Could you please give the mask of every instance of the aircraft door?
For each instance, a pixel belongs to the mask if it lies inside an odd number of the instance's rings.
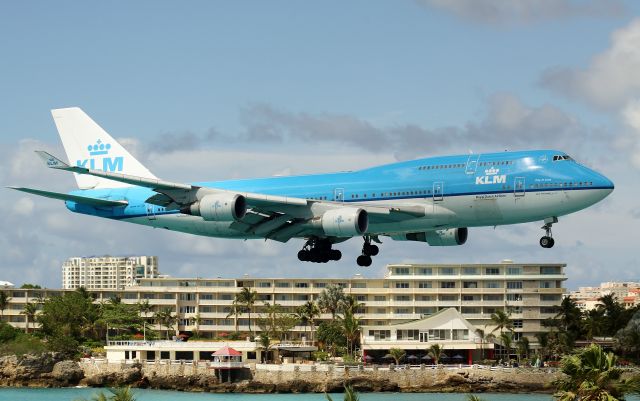
[[[156,216],[154,210],[154,206],[149,204],[147,204],[146,207],[146,213],[149,220],[156,220]]]
[[[477,173],[476,172],[480,155],[472,154],[470,154],[468,159],[465,172],[469,175]]]
[[[342,188],[336,188],[334,191],[334,200],[337,202],[344,202],[344,189]]]
[[[443,201],[443,182],[434,182],[433,185],[433,198],[434,202]]]
[[[514,196],[517,197],[524,197],[525,195],[525,177],[515,177],[514,184]]]

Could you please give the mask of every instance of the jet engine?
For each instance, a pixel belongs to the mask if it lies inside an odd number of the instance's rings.
[[[456,228],[439,230],[422,232],[393,235],[391,239],[402,241],[412,241],[425,242],[432,246],[450,246],[463,245],[466,241],[468,237],[468,230],[465,226],[461,228]]]
[[[246,200],[244,196],[237,194],[207,194],[200,200],[186,207],[181,209],[182,213],[196,216],[200,216],[206,221],[236,221],[241,219],[245,216],[247,208],[246,204]]]
[[[339,209],[329,210],[322,215],[321,220],[322,229],[326,235],[340,237],[351,237],[360,235],[366,232],[368,228],[368,214],[365,210],[358,208],[341,208]]]

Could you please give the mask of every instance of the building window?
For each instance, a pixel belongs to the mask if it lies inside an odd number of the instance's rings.
[[[463,288],[478,288],[478,283],[474,281],[467,281],[463,282]]]
[[[399,295],[395,297],[396,302],[397,301],[411,301],[411,297],[408,295]]]
[[[464,267],[463,270],[463,274],[466,275],[477,275],[478,273],[478,269],[475,267]]]
[[[440,288],[456,288],[455,283],[456,282],[450,281],[444,281],[440,283]]]
[[[440,295],[439,297],[440,301],[448,301],[446,302],[458,301],[458,296],[456,295]]]
[[[191,301],[195,300],[196,294],[194,293],[182,293],[179,295],[179,299],[182,300]]]
[[[521,319],[515,319],[511,321],[513,322],[512,323],[514,328],[523,328],[523,320]]]
[[[195,313],[195,306],[182,306],[184,307],[180,307],[180,313]]]
[[[441,268],[440,269],[440,274],[443,275],[455,275],[455,269],[451,267],[443,267]]]
[[[395,311],[396,314],[409,314],[410,312],[409,308],[396,308]]]
[[[326,287],[326,283],[322,282],[317,282],[319,283],[315,283],[314,286],[316,288],[324,288]]]
[[[213,294],[201,294],[200,297],[201,300],[212,300],[214,299]]]
[[[522,269],[519,267],[508,267],[507,270],[507,275],[521,275],[522,273]]]
[[[555,282],[551,281],[541,281],[540,284],[540,288],[555,288]]]
[[[428,332],[429,341],[445,340],[449,339],[449,332],[448,330],[440,329],[429,329]]]
[[[260,288],[270,288],[271,286],[271,282],[258,282],[257,285]]]
[[[507,294],[506,297],[507,301],[522,301],[523,299],[522,294]]]
[[[561,274],[561,268],[558,266],[543,266],[541,267],[540,268],[540,274],[545,275]]]
[[[395,269],[395,274],[398,275],[408,275],[410,274],[409,270],[411,270],[407,267],[398,267],[396,268]]]
[[[484,287],[487,288],[502,288],[502,286],[500,282],[494,281],[486,281]]]
[[[488,275],[498,275],[500,274],[500,270],[501,269],[494,267],[489,268],[488,266],[485,270],[485,274]]]
[[[427,295],[423,295],[418,298],[421,301],[432,301],[432,296]]]
[[[367,301],[367,296],[365,295],[357,295],[356,298],[356,300],[360,302],[364,302]]]
[[[381,296],[377,295],[375,296],[374,297],[374,301],[378,301],[378,302],[382,301],[386,301],[386,296]]]
[[[420,267],[422,268],[418,269],[418,273],[424,276],[429,276],[433,274],[433,269],[432,269],[429,267]]]
[[[308,288],[309,286],[307,282],[296,282],[295,284],[295,288]]]
[[[418,285],[419,288],[432,288],[432,282],[428,282],[422,281],[423,282],[419,282]]]
[[[290,287],[290,283],[288,282],[276,282],[276,287],[281,288],[286,288]]]
[[[561,295],[559,294],[541,294],[540,296],[540,300],[543,301],[560,301]]]
[[[508,281],[507,284],[507,289],[521,289],[523,288],[522,281]]]
[[[352,283],[352,288],[366,288],[366,283],[364,282],[356,282]]]
[[[402,289],[408,289],[409,287],[409,283],[407,282],[396,282],[395,284],[395,288]]]
[[[403,340],[416,341],[418,340],[419,332],[418,330],[397,330],[396,336],[398,341],[399,340]]]
[[[390,330],[369,330],[369,336],[374,338],[375,341],[384,340],[390,338]]]
[[[480,296],[478,295],[462,295],[462,301],[480,301]]]

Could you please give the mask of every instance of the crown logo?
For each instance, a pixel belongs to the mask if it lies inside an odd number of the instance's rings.
[[[500,170],[493,167],[492,168],[485,170],[485,174],[488,175],[494,175],[498,174],[499,171]]]
[[[111,147],[111,144],[107,144],[103,143],[99,138],[94,145],[88,145],[87,149],[88,149],[90,156],[107,155]]]

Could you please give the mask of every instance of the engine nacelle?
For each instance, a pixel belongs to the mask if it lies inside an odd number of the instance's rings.
[[[206,221],[236,221],[241,219],[245,216],[247,208],[245,197],[239,194],[208,194],[198,201],[185,208],[181,209],[182,213],[188,214],[196,216],[201,216]]]
[[[456,228],[422,232],[402,234],[397,236],[392,236],[393,240],[426,242],[431,246],[451,246],[462,245],[467,241],[468,235],[468,230],[465,226],[461,228]]]
[[[322,215],[321,222],[322,228],[325,234],[329,236],[346,237],[358,236],[366,232],[368,228],[368,214],[365,210],[358,208],[342,208],[327,211]]]

